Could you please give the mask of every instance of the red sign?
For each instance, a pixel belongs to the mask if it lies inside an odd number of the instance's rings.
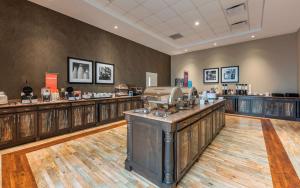
[[[45,78],[46,88],[48,88],[52,91],[50,92],[58,92],[57,86],[58,74],[54,73],[46,73]]]
[[[186,87],[188,87],[188,72],[185,71],[184,74],[184,82],[183,86]]]

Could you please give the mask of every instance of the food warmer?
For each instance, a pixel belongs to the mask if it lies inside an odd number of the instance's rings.
[[[182,100],[183,94],[180,88],[176,87],[152,87],[145,89],[143,96],[144,106],[145,106],[144,113],[152,111],[154,115],[159,116],[165,117],[169,115],[170,114],[177,112],[177,110],[176,105],[178,100]]]
[[[178,101],[177,106],[180,109],[189,109],[195,105],[196,104],[197,104],[198,93],[197,89],[194,87],[189,88],[185,87],[186,88],[181,88],[183,95],[183,96],[182,100]]]
[[[118,96],[128,96],[128,93],[129,89],[127,85],[125,84],[118,84],[115,88],[115,95]]]

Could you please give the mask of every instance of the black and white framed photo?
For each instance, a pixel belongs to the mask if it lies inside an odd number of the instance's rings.
[[[89,60],[82,59],[70,57],[68,57],[68,82],[72,84],[92,84],[93,82],[93,61]]]
[[[239,81],[239,66],[231,66],[229,67],[221,67],[221,82],[224,83],[238,83]]]
[[[219,83],[219,68],[211,68],[207,69],[204,69],[203,72],[203,83]]]
[[[114,84],[115,82],[115,75],[114,64],[109,64],[100,62],[96,62],[95,66],[96,68],[95,80],[96,84]]]

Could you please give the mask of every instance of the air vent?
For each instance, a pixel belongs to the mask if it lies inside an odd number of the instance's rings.
[[[235,14],[239,14],[245,11],[246,11],[246,4],[244,3],[240,3],[242,4],[238,4],[230,7],[226,9],[227,14],[230,15]]]
[[[176,40],[184,37],[182,36],[184,35],[179,34],[181,33],[177,33],[169,36],[171,39]]]
[[[249,29],[249,25],[247,20],[243,20],[245,21],[239,21],[232,24],[231,25],[231,31],[234,32],[238,32],[247,31]]]
[[[248,24],[248,21],[246,20],[242,21],[236,22],[230,25],[234,26],[243,25]]]

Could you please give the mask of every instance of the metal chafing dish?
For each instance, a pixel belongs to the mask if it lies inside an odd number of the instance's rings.
[[[183,94],[180,88],[176,87],[152,87],[145,89],[143,96],[144,103],[145,109],[137,111],[135,112],[142,113],[150,113],[150,111],[152,111],[154,115],[164,117],[168,116],[170,114],[177,112],[177,108],[176,107],[177,101],[182,99],[183,95]]]
[[[119,85],[115,86],[115,92],[116,96],[128,96],[128,93],[129,89],[127,85],[125,84],[117,84]]]
[[[193,106],[198,102],[196,102],[198,97],[198,92],[196,88],[194,87],[190,87],[192,88],[181,88],[183,95],[184,95],[181,101],[178,101],[178,104],[177,104],[180,110],[181,109],[189,108]]]

